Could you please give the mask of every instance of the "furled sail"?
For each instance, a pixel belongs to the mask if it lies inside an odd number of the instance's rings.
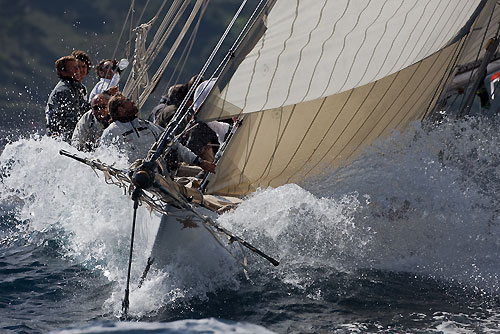
[[[211,177],[207,192],[243,196],[259,187],[278,186],[285,183],[302,181],[305,177],[319,174],[326,169],[336,168],[353,158],[363,146],[370,144],[373,140],[424,116],[436,101],[459,54],[465,38],[456,37],[483,2],[479,0],[463,1],[412,1],[392,0],[380,1],[276,0],[266,17],[266,30],[229,79],[222,76],[215,94],[211,94],[197,118],[201,120],[221,119],[244,114],[244,121],[218,165],[217,173]]]

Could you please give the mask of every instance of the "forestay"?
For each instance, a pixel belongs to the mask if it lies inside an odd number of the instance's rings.
[[[318,174],[326,169],[336,168],[350,160],[364,146],[394,129],[402,128],[412,121],[423,117],[436,101],[458,57],[464,38],[456,38],[478,7],[485,4],[478,0],[431,1],[395,0],[378,1],[278,0],[273,2],[266,21],[267,29],[241,63],[227,84],[219,83],[220,93],[211,94],[198,116],[201,120],[221,119],[245,113],[243,125],[238,131],[218,165],[217,174],[211,177],[208,192],[243,196],[257,188],[301,181],[305,177]]]

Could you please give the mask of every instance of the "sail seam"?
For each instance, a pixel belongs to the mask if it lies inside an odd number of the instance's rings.
[[[403,63],[408,64],[411,56],[414,53],[415,49],[420,42],[422,38],[422,37],[426,35],[425,33],[426,29],[425,28],[419,36],[415,43],[413,43],[413,47],[411,51],[409,52],[407,57]],[[427,20],[424,25],[426,28],[430,26],[429,25],[432,19],[436,13],[437,12],[437,8],[440,6],[440,2],[437,2],[437,7],[432,10],[432,14]],[[430,0],[425,6],[422,15],[423,15],[427,12],[427,8],[432,1],[433,0]],[[411,62],[411,64],[414,64],[420,53],[420,50],[419,53],[415,56]],[[426,44],[429,38],[430,34],[430,33],[431,32],[427,33],[427,37],[426,41],[422,44],[422,46]],[[420,17],[419,22],[422,21]],[[431,31],[432,33],[432,28]]]
[[[411,100],[415,95],[415,91],[418,91],[421,86],[422,86],[423,82],[421,80],[420,82],[416,87],[416,89],[414,89],[414,93],[409,96],[404,104],[397,110],[396,115],[400,115],[402,114],[402,110],[403,110],[405,106],[409,104]],[[434,55],[438,54],[436,58],[429,67],[426,73],[426,77],[428,73],[432,73],[432,69],[436,66],[436,64],[438,61],[442,52],[443,51],[440,51],[434,54]],[[411,107],[410,109],[396,125],[391,128],[395,128],[394,129],[399,127],[406,117],[405,116],[411,115]],[[386,130],[392,121],[387,123],[385,127],[379,132],[379,136]],[[439,69],[438,71],[434,71],[434,75],[432,80],[431,81],[432,83],[439,74]],[[424,92],[417,94],[422,96]],[[423,62],[423,61],[419,63],[419,67]],[[396,120],[396,116],[392,118]],[[417,103],[413,103],[414,106]],[[413,77],[415,73],[411,76]]]
[[[276,63],[273,74],[270,79],[267,91],[266,98],[262,106],[262,107],[258,109],[261,110],[265,109],[265,105],[268,103],[272,86],[273,86],[274,79],[280,65],[280,59],[284,52],[285,52],[287,43],[291,38],[293,34],[295,26],[298,16],[299,4],[299,0],[296,0],[295,16],[292,23],[290,30],[289,36],[287,37],[283,43],[283,46],[281,51],[277,58]]]
[[[260,59],[262,50],[264,48],[267,34],[263,34],[262,39],[261,46],[257,52],[257,56],[254,62],[253,68],[252,69],[252,73],[250,79],[248,83],[247,89],[244,100],[244,105],[241,110],[240,115],[245,108],[247,106],[249,93],[251,88],[251,84],[253,81],[256,71],[257,64]]]
[[[420,61],[416,66],[417,66],[409,80],[406,81],[406,83],[402,89],[400,89],[399,94],[394,98],[392,103],[386,110],[379,118],[378,120],[373,126],[370,132],[364,137],[350,154],[346,157],[346,161],[350,159],[353,155],[365,141],[366,139],[372,132],[377,126],[400,97],[408,86],[412,79],[414,75],[418,70],[422,64]],[[358,129],[358,131],[365,125],[368,119],[375,111],[379,104],[383,98],[382,98],[376,106],[372,110],[369,116],[365,120],[362,125]],[[337,156],[335,156],[333,160],[335,160],[339,154],[343,152],[350,142],[353,140],[354,136],[349,140],[348,144],[344,146]],[[400,113],[400,111],[397,111],[394,116],[387,124],[390,124]],[[395,77],[391,85],[392,86],[401,72],[398,72]],[[379,133],[379,136],[385,131],[386,127]],[[390,88],[384,93],[384,98],[385,96]]]
[[[335,34],[336,29],[337,25],[339,22],[345,15],[349,6],[350,0],[348,0],[342,14],[337,20],[334,24],[333,27],[332,31],[329,37],[322,43],[321,52],[312,72],[308,87],[306,92],[300,102],[304,101],[308,95],[311,89],[314,78],[319,64],[323,58],[326,43],[328,43],[332,38]]]
[[[390,47],[386,53],[384,60],[382,64],[377,72],[372,78],[370,81],[371,82],[377,78],[380,74],[381,73],[383,68],[387,61],[389,56],[390,55],[395,43],[403,29],[406,23],[408,16],[408,11],[407,11],[401,27],[396,35],[393,39]],[[417,2],[415,0],[413,7],[409,9],[411,10],[410,11],[416,6]],[[390,70],[385,73],[389,73],[393,70],[394,66],[393,66]]]
[[[393,73],[394,69],[397,68],[397,65],[400,60],[403,53],[412,37],[413,33],[415,32],[415,28],[423,15],[423,11],[419,19],[415,24],[411,30],[410,34],[406,40],[404,45],[401,49],[402,52],[400,52],[397,58],[393,63],[393,64],[392,68],[386,73]],[[415,1],[414,6],[406,13],[405,18],[405,22],[403,26],[403,28],[406,24],[408,16],[415,8],[418,2],[419,1]]]
[[[432,102],[437,97],[436,104],[433,109],[434,109],[439,102],[440,98],[443,93],[446,84],[442,84],[444,80],[445,83],[449,81],[454,72],[454,69],[458,61],[458,59],[465,45],[465,37],[460,41],[459,39],[459,46],[455,47],[455,49],[451,57],[451,61],[448,61],[447,69],[448,70],[444,71],[448,73],[445,80],[444,75],[441,79],[439,84],[436,88],[433,98],[430,100],[425,112],[421,120],[422,120],[428,115],[431,108]],[[441,91],[439,92],[441,86]]]
[[[293,155],[290,158],[287,164],[278,175],[276,175],[273,179],[277,178],[283,174],[283,173],[287,168],[293,160],[295,156],[301,147],[303,143],[310,131],[314,123],[321,111],[328,97],[324,97],[313,119],[310,123],[309,126],[303,136]],[[288,183],[291,177],[291,176],[289,176],[286,183]],[[293,173],[292,176],[295,175],[298,171],[297,169],[297,172]]]
[[[350,124],[354,118],[358,113],[364,103],[371,93],[374,87],[373,86],[363,102],[358,109],[351,119],[342,132],[328,150],[318,162],[306,172],[304,176],[310,174],[325,158],[333,148],[338,140],[342,135]],[[417,69],[414,70],[414,73],[406,83],[404,87],[400,92],[391,105],[392,106],[401,95],[403,91],[407,87],[414,75],[418,70],[422,63],[421,61],[417,66]],[[358,146],[344,159],[346,161],[351,158],[368,136],[369,135],[365,136]],[[352,140],[353,135],[350,140],[344,146],[334,157],[327,160],[332,162],[342,153]],[[379,103],[372,110],[358,130],[365,124],[368,119],[373,113],[382,99],[380,99]],[[380,122],[383,117],[387,114],[387,112],[391,107],[389,106],[387,110],[373,127],[372,129],[376,127]],[[400,114],[402,107],[396,113],[395,117],[387,124],[389,124]],[[400,72],[397,72],[390,86],[392,86]],[[433,65],[428,68],[427,74],[432,68],[438,59],[435,59]],[[387,126],[379,133],[378,137],[384,132]],[[389,90],[388,88],[384,94],[384,97]],[[414,95],[415,94],[411,94],[408,100]],[[422,82],[417,86],[417,88],[421,86]],[[327,131],[329,132],[332,127]],[[380,82],[378,81],[373,84]],[[399,121],[398,125],[401,123]]]
[[[386,34],[389,22],[395,17],[397,13],[401,8],[403,4],[401,1],[400,5],[393,14],[386,22],[384,27],[384,31],[381,35],[371,54],[370,58],[366,64],[363,76],[360,79],[354,86],[354,87],[358,87],[359,85],[365,77],[367,70],[371,64],[371,63],[376,52],[381,42]],[[380,64],[379,71],[383,67],[387,58],[388,52],[384,61],[381,65]],[[376,75],[369,81],[369,82],[373,81],[373,80],[376,76]]]
[[[375,81],[377,82],[372,83],[369,91],[366,95],[354,114],[351,117],[349,121],[343,129],[336,139],[332,144],[327,152],[323,157],[323,158],[331,151],[338,141],[342,136],[354,119],[357,114],[368,98],[375,87],[379,81]],[[332,162],[335,159],[331,159]],[[354,92],[355,89],[351,90]]]
[[[465,8],[465,3],[462,7],[462,8],[458,14],[456,16],[455,22],[448,27],[448,32],[442,36],[444,30],[441,30],[440,34],[438,35],[431,46],[429,50],[433,50],[436,44],[439,46],[444,42],[443,40],[458,23],[462,22],[462,20],[458,18],[463,15]],[[449,21],[451,20],[452,16],[455,16],[455,12],[459,9],[456,6],[450,15],[449,14],[447,20],[445,24],[445,26],[447,26]],[[467,14],[470,10],[471,6],[469,6],[469,10],[466,12]],[[441,42],[437,43],[439,39],[440,41]]]
[[[251,146],[247,145],[246,144],[247,149],[247,153],[245,157],[245,161],[242,169],[241,169],[239,182],[240,184],[242,183],[243,175],[245,174],[245,170],[248,164],[249,158],[253,151],[254,146],[260,130],[263,117],[263,113],[259,113],[259,118],[258,125],[253,138]],[[246,191],[250,191],[250,188],[252,184],[248,181],[248,190]],[[246,142],[248,143],[251,141],[249,140]],[[249,130],[250,132],[250,127],[249,126]],[[249,134],[249,139],[250,137],[250,133]]]
[[[442,50],[437,53],[440,55],[438,55],[430,68],[428,72],[431,72],[431,69],[436,66],[436,62],[437,63],[439,59],[440,61],[438,64],[439,66],[437,67],[442,68],[441,64],[447,61],[449,61],[449,57],[447,57],[443,60],[441,60],[440,59],[443,52]],[[403,122],[407,119],[408,115],[412,113],[408,112],[398,123],[394,128],[399,128]],[[440,72],[441,71],[437,70],[433,72],[435,73],[434,78],[436,78]],[[407,105],[410,100],[415,94],[412,94],[409,99],[408,98]],[[411,108],[409,110],[411,111],[415,106],[415,104],[413,104]],[[432,95],[434,91],[431,91],[428,95]],[[419,95],[423,96],[424,95],[425,91]],[[400,108],[400,112],[401,110],[403,108]]]
[[[382,101],[385,96],[393,85],[397,78],[399,74],[399,72],[395,74],[393,79],[389,87],[385,92],[382,97],[377,104],[371,111],[369,115],[365,119],[362,125],[358,129],[358,130],[365,124],[368,118],[370,118],[373,113],[377,107]],[[335,142],[328,150],[318,162],[304,174],[306,176],[319,165],[324,158],[330,153],[333,147],[338,140],[339,136]],[[373,85],[372,89],[370,91],[363,102],[358,109],[358,110],[353,116],[351,120],[346,126],[342,132],[342,134],[350,124],[352,120],[358,113],[367,99],[369,97],[375,86],[375,83],[377,83],[380,81],[376,81]],[[351,142],[353,137],[351,138],[331,161],[334,161],[336,158],[345,148]],[[311,159],[314,153],[313,152],[307,161]],[[326,138],[327,133],[326,133],[324,138]],[[386,112],[391,108],[389,107]],[[324,141],[322,140],[320,144]],[[330,129],[327,131],[330,131],[331,127]]]
[[[336,122],[339,116],[343,113],[344,109],[348,103],[354,91],[354,89],[352,89],[351,91],[350,89],[349,95],[345,101],[341,108],[338,112],[334,119],[330,125],[327,131],[324,135],[322,141],[330,131],[333,126]],[[288,177],[287,182],[289,182],[291,178],[292,178],[299,172],[297,171]],[[321,105],[320,108],[322,108],[325,101],[326,102],[327,97],[325,99]],[[337,137],[337,141],[338,139],[340,137]],[[320,111],[319,109],[318,112]]]
[[[291,91],[291,87],[293,84],[297,71],[300,66],[302,59],[303,52],[308,45],[310,44],[312,35],[317,29],[318,28],[323,17],[323,12],[326,6],[328,0],[325,0],[321,9],[320,12],[318,20],[314,28],[309,32],[308,39],[307,43],[302,47],[299,53],[299,59],[292,75],[289,86],[288,87],[287,95],[284,100],[285,101],[281,104],[282,108],[286,103],[290,95]]]
[[[387,0],[386,0],[380,9],[378,14],[366,29],[365,28],[363,39],[361,43],[354,56],[349,69],[346,77],[345,78],[344,82],[338,91],[342,91],[342,90],[345,86],[351,74],[351,73],[360,51],[362,49],[367,36],[367,32],[377,21],[380,17],[381,13],[382,13],[384,8],[387,3]],[[361,77],[360,82],[362,79],[366,74],[367,69],[367,65],[363,74]],[[372,52],[372,55],[370,59],[372,58],[375,51],[375,48]],[[379,41],[383,38],[383,33],[382,35]]]
[[[435,20],[435,23],[433,27],[427,37],[427,38],[422,46],[422,47],[416,57],[418,58],[421,57],[421,54],[427,54],[428,50],[425,51],[425,53],[423,51],[424,46],[428,43],[432,35],[432,33],[440,22],[439,20]],[[451,1],[448,1],[446,7],[439,13],[440,17],[442,17],[444,12],[446,12],[451,3]],[[434,17],[434,15],[438,13],[437,10],[435,10],[432,17]],[[439,2],[440,5],[443,2]]]
[[[322,92],[319,96],[323,96],[328,89],[329,89],[333,75],[335,71],[337,64],[341,56],[345,49],[347,37],[353,32],[358,25],[361,17],[366,9],[368,8],[371,2],[371,0],[370,0],[363,9],[358,15],[356,22],[356,23],[352,29],[344,36],[343,44],[339,54],[338,55],[335,61],[331,72],[330,73],[329,79],[327,84]]]
[[[294,105],[289,117],[283,130],[280,135],[279,128],[277,134],[279,138],[277,138],[277,142],[276,143],[270,160],[263,171],[260,177],[257,178],[256,183],[260,183],[263,178],[264,174],[266,174],[266,170],[268,176],[272,168],[272,163],[273,163],[276,152],[282,140],[287,128],[291,121],[295,112],[296,106],[297,105]],[[269,185],[272,180],[273,179],[269,180],[267,185]],[[281,125],[281,121],[280,119],[280,123]]]

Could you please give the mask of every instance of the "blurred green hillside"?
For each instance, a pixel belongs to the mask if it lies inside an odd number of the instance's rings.
[[[130,1],[120,0],[101,0],[97,1],[85,0],[71,1],[53,0],[49,1],[29,0],[0,0],[0,94],[0,130],[11,132],[16,129],[23,131],[44,128],[44,108],[48,96],[58,80],[54,68],[55,60],[77,49],[85,50],[91,57],[93,64],[104,58],[112,57],[130,5]],[[240,4],[241,0],[211,0],[199,30],[193,50],[179,81],[184,82],[199,71]],[[143,109],[143,113],[147,114],[167,88],[167,83],[182,51],[182,44],[160,83]],[[148,22],[160,8],[162,0],[150,0],[140,23]],[[125,42],[129,39],[130,26],[126,26],[124,36],[118,46],[116,58],[119,59],[125,56],[126,46]],[[135,0],[134,27],[148,0]],[[232,34],[222,49],[221,58],[244,23],[244,19],[240,19]],[[96,81],[95,73],[93,68],[84,82],[90,92]],[[167,41],[164,49],[157,59],[158,64],[168,51],[172,41]],[[243,16],[249,15],[255,0],[248,5]],[[169,0],[162,13],[166,12],[173,0]],[[153,37],[155,27],[148,36],[148,41]],[[127,70],[124,75],[129,75]]]

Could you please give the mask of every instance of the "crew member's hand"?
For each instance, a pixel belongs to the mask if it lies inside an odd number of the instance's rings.
[[[112,96],[117,94],[118,92],[118,86],[113,86],[109,88],[105,91],[105,92],[110,95]]]
[[[204,170],[213,173],[215,173],[216,165],[212,162],[205,160],[204,159],[200,165],[200,167]]]

